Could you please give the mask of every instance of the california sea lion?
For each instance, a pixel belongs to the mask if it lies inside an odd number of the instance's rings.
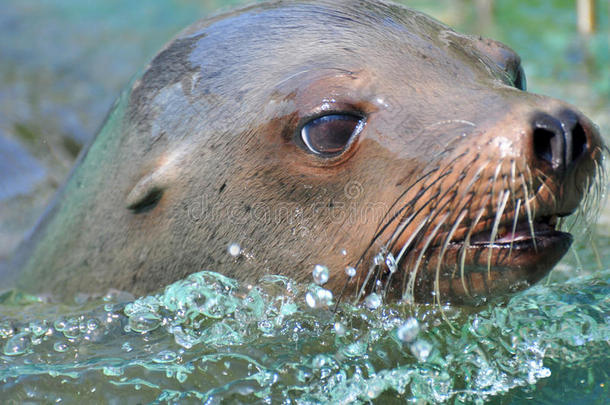
[[[519,58],[510,48],[494,41],[462,35],[421,13],[388,2],[312,0],[262,4],[193,24],[168,44],[119,100],[104,127],[87,150],[32,235],[13,260],[14,275],[21,289],[51,292],[61,297],[106,291],[110,287],[145,294],[202,269],[212,269],[245,282],[254,282],[264,273],[285,274],[297,280],[310,280],[312,267],[320,262],[330,269],[329,289],[366,292],[378,289],[388,295],[437,302],[461,302],[523,288],[543,277],[568,249],[572,236],[556,230],[557,219],[572,213],[592,187],[604,148],[594,125],[573,107],[543,96],[527,93]],[[245,249],[237,259],[225,252],[230,243],[238,243]],[[344,270],[349,265],[357,270],[351,279]]]

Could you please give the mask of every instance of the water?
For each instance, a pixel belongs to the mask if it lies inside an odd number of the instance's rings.
[[[607,383],[610,360],[607,349],[610,332],[610,270],[560,283],[537,286],[510,299],[505,306],[488,306],[475,311],[463,308],[436,308],[429,306],[403,307],[386,304],[375,308],[342,304],[338,312],[306,306],[304,295],[308,288],[283,277],[269,277],[252,289],[216,273],[202,272],[167,287],[163,293],[123,303],[116,295],[70,307],[39,302],[31,297],[16,293],[2,297],[0,312],[5,315],[0,325],[0,375],[4,400],[77,402],[85,396],[89,401],[120,402],[163,402],[188,399],[206,402],[361,403],[374,399],[382,403],[408,401],[467,403],[499,399],[516,401],[532,393],[543,403],[569,403],[577,397],[600,401],[610,394]],[[543,380],[546,386],[562,386],[561,390],[539,390],[537,384]]]
[[[477,308],[404,306],[382,303],[379,296],[368,296],[361,307],[344,302],[333,312],[336,299],[324,287],[325,271],[319,269],[308,285],[272,276],[255,286],[244,285],[212,272],[199,273],[165,288],[164,293],[136,299],[121,291],[99,300],[83,300],[69,305],[49,303],[15,290],[0,297],[0,396],[3,402],[14,402],[201,403],[438,403],[608,403],[610,378],[610,214],[604,206],[597,235],[580,229],[580,242],[547,280],[501,304]],[[159,0],[142,8],[141,2],[100,0],[85,2],[69,1],[7,0],[0,21],[0,135],[27,157],[29,169],[0,195],[0,259],[9,253],[36,218],[68,170],[81,145],[91,138],[117,93],[171,35],[220,4],[190,0]],[[522,55],[530,89],[571,101],[601,126],[603,135],[610,134],[610,84],[607,1],[600,3],[600,33],[586,40],[574,35],[573,1],[497,1],[495,18],[490,21],[475,13],[470,1],[408,2],[459,28],[506,41]],[[248,246],[227,246],[236,256]]]

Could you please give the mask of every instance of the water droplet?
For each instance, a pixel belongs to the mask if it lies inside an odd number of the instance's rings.
[[[379,295],[375,293],[372,293],[366,297],[364,301],[365,306],[370,309],[374,310],[380,307],[382,303],[382,299]]]
[[[124,342],[122,346],[122,350],[126,352],[131,352],[133,349],[129,342]]]
[[[63,328],[64,330],[66,324],[64,320],[63,319],[59,319],[54,322],[54,328],[58,331],[63,331]]]
[[[53,346],[54,350],[61,353],[66,352],[69,348],[68,344],[66,342],[62,341],[56,341]]]
[[[346,256],[347,256],[347,251],[346,249],[342,249],[341,251],[341,255]]]
[[[228,246],[228,253],[233,257],[238,257],[241,253],[241,248],[239,244],[233,243]]]
[[[318,286],[312,286],[308,292],[307,292],[305,297],[307,305],[312,308],[320,308],[327,307],[332,304],[333,295],[330,291],[322,288]]]
[[[155,329],[160,325],[161,321],[160,317],[156,314],[146,311],[143,311],[134,313],[129,316],[129,326],[131,330],[142,333],[146,333]]]
[[[346,334],[346,330],[345,326],[341,323],[340,322],[336,322],[334,325],[334,329],[337,336],[343,336]]]
[[[14,329],[11,324],[7,321],[5,321],[0,323],[0,338],[7,338],[13,335],[14,331]]]
[[[329,360],[328,356],[322,354],[318,354],[313,358],[312,363],[312,367],[315,369],[319,369],[328,364],[330,359]]]
[[[64,324],[62,331],[65,337],[70,338],[76,338],[81,334],[80,325],[78,318],[69,318]]]
[[[397,336],[401,341],[406,342],[412,342],[418,335],[420,330],[418,322],[415,318],[410,318],[404,322],[397,330]]]
[[[391,253],[388,253],[385,260],[386,266],[387,266],[390,273],[395,273],[397,269],[397,265],[396,261],[394,257]]]
[[[425,362],[430,354],[432,349],[432,345],[428,342],[424,340],[420,339],[412,344],[410,348],[413,355],[421,362]]]
[[[324,284],[328,281],[329,277],[329,269],[325,266],[321,265],[317,265],[314,267],[313,274],[313,278],[315,283],[319,285],[323,285]]]
[[[349,266],[345,268],[345,273],[351,278],[355,276],[356,274],[356,269],[353,267]]]
[[[384,257],[382,253],[380,253],[376,255],[373,260],[374,265],[377,266],[382,265],[380,264],[384,263]]]
[[[42,322],[36,321],[30,323],[29,326],[30,331],[32,332],[33,336],[39,337],[43,335],[47,332],[48,328],[44,321]]]
[[[4,354],[8,356],[12,356],[24,354],[28,349],[30,345],[30,339],[27,333],[23,332],[12,337],[5,343],[4,350]]]
[[[87,329],[91,331],[92,331],[96,330],[99,326],[100,322],[96,319],[92,318],[87,321]]]

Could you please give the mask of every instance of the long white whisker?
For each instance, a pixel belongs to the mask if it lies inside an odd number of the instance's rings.
[[[447,237],[446,237],[441,250],[439,254],[439,257],[436,271],[435,286],[435,291],[440,291],[439,279],[440,277],[440,271],[443,259],[446,252],[455,232],[465,217],[468,213],[468,210],[463,210],[449,232]],[[437,297],[439,300],[439,307],[440,305],[440,293],[438,293]]]
[[[423,227],[427,224],[428,220],[431,217],[427,216],[422,221],[415,230],[409,237],[409,238],[403,246],[399,252],[399,253],[396,258],[396,263],[398,264],[402,259],[406,251],[410,246],[413,241],[417,236]]]
[[[516,230],[516,229],[518,222],[521,205],[521,199],[517,199],[515,211],[515,214],[513,222],[511,239],[508,258],[509,257],[510,258],[512,254],[513,246]]]
[[[535,234],[534,227],[532,212],[528,190],[523,176],[521,173],[522,186],[523,186],[525,206],[529,225],[535,251],[537,252],[537,246]]]
[[[414,292],[415,281],[417,272],[425,254],[430,244],[435,237],[441,227],[444,223],[448,217],[450,213],[446,213],[441,219],[430,234],[426,240],[419,255],[413,270],[411,271],[408,285],[407,290],[409,292]]]
[[[496,238],[501,218],[504,212],[507,203],[509,198],[509,194],[508,190],[505,190],[500,193],[503,197],[500,197],[500,201],[492,229],[490,237],[488,252],[487,269],[488,267],[488,278],[490,278],[491,268],[491,262],[493,251],[493,244]]]

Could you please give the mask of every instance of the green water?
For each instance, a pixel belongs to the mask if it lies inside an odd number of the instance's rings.
[[[165,288],[165,293],[136,300],[124,293],[69,305],[50,304],[15,291],[0,298],[0,402],[131,403],[369,403],[476,403],[607,404],[610,397],[610,214],[604,205],[597,233],[576,229],[579,239],[574,250],[543,283],[502,303],[474,310],[466,308],[401,307],[385,304],[373,309],[343,303],[336,313],[327,308],[310,308],[305,294],[316,288],[273,276],[251,288],[213,273],[199,273]],[[77,1],[4,0],[0,22],[0,135],[22,148],[13,154],[37,161],[19,184],[29,191],[0,201],[0,259],[9,253],[40,214],[50,196],[66,174],[81,146],[94,134],[119,91],[169,37],[189,23],[229,3],[216,1],[168,0],[145,2],[110,0]],[[609,2],[599,2],[599,33],[587,39],[577,37],[572,1],[497,1],[493,19],[477,13],[472,1],[419,1],[406,2],[464,31],[483,34],[505,41],[522,55],[530,90],[555,96],[574,103],[600,125],[603,135],[610,135]]]
[[[598,404],[609,397],[608,377],[610,358],[607,353],[610,330],[610,271],[605,271],[559,284],[537,286],[511,299],[506,305],[483,308],[478,311],[446,307],[443,315],[438,308],[419,306],[413,308],[384,305],[377,308],[356,307],[344,303],[336,314],[326,308],[311,309],[305,302],[306,287],[280,277],[271,277],[250,289],[215,273],[198,273],[166,288],[163,294],[146,297],[124,304],[114,297],[69,307],[31,302],[24,296],[5,297],[0,309],[6,318],[0,323],[0,377],[4,399],[77,402],[81,400],[109,402],[162,402],[185,400],[213,403],[363,403],[374,399],[380,403],[405,402],[423,403],[430,402],[470,403],[488,401],[519,403],[522,399],[533,395],[538,403],[572,403],[577,399]]]

